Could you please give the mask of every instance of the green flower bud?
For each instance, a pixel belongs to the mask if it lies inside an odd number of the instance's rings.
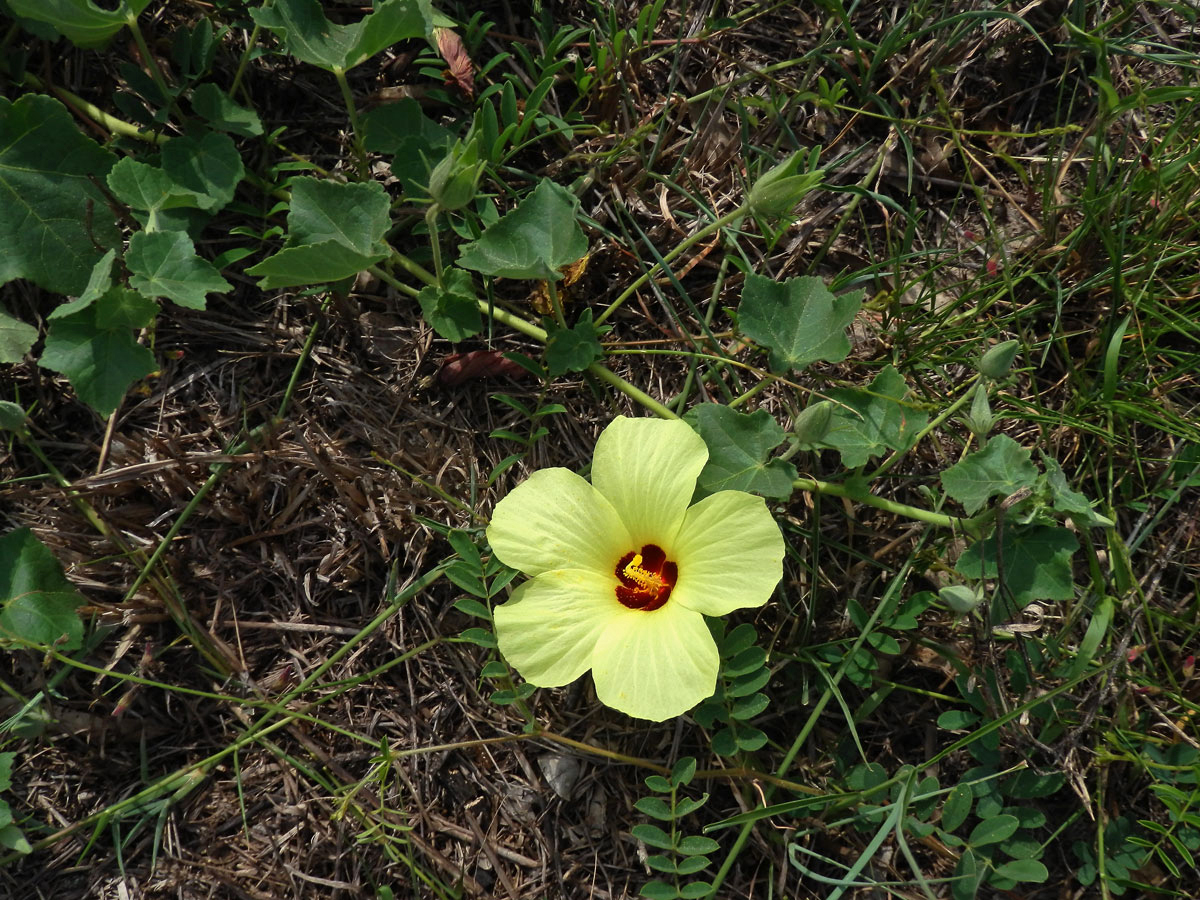
[[[986,389],[982,383],[977,383],[969,414],[963,419],[976,438],[983,439],[989,434],[995,422],[995,418],[992,412]]]
[[[1009,340],[994,346],[984,354],[979,363],[979,371],[986,377],[996,380],[1004,378],[1008,373],[1015,359],[1020,343],[1016,340]]]
[[[464,145],[460,138],[451,148],[449,152],[434,168],[430,175],[429,192],[436,206],[443,211],[457,210],[465,206],[474,199],[484,166],[483,162],[478,159],[478,145],[475,139]]]
[[[819,183],[824,174],[824,170],[815,168],[820,148],[814,148],[807,156],[797,152],[762,175],[750,190],[747,200],[751,214],[779,217],[788,214],[813,187]],[[797,174],[800,164],[806,164],[807,171]]]
[[[793,427],[793,431],[802,449],[814,449],[820,446],[831,427],[833,407],[833,403],[829,401],[820,401],[811,404],[796,417]]]
[[[949,585],[938,590],[939,597],[950,609],[957,613],[962,614],[973,612],[982,601],[982,592],[977,588],[971,588],[964,585]]]

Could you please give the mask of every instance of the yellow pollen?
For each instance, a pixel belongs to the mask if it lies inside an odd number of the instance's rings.
[[[661,577],[647,570],[642,567],[643,558],[641,554],[635,554],[631,561],[624,567],[623,574],[637,584],[639,588],[645,591],[660,591],[666,587],[666,583]]]

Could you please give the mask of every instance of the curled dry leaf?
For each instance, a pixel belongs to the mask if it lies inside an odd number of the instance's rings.
[[[459,35],[451,29],[443,27],[434,27],[433,32],[440,54],[448,66],[446,82],[456,84],[468,97],[472,97],[474,92],[473,82],[474,76],[474,68]]]
[[[497,350],[477,350],[464,353],[449,354],[444,359],[436,377],[438,384],[448,387],[459,385],[470,380],[505,376],[518,378],[527,373],[523,366],[503,357],[502,352]]]

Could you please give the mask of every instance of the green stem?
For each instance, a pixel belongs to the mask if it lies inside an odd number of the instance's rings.
[[[763,390],[769,385],[773,383],[772,379],[764,378],[749,389],[739,396],[731,400],[727,405],[731,409],[735,408],[745,403]]]
[[[663,404],[598,362],[590,364],[587,371],[601,380],[605,381],[660,417],[666,419],[680,419],[679,415]]]
[[[689,237],[684,240],[660,260],[650,267],[619,296],[594,321],[598,325],[605,321],[639,289],[647,283],[660,269],[664,269],[669,263],[689,248],[732,222],[744,217],[748,211],[748,204],[743,204],[732,211],[718,218]]]
[[[148,46],[137,21],[137,15],[131,12],[126,21],[126,25],[130,29],[149,74],[162,95],[163,101],[169,108],[177,111],[175,101],[170,91],[162,72]]]
[[[437,217],[440,212],[439,206],[435,203],[430,206],[425,215],[426,224],[428,229],[434,269],[435,284],[440,289],[444,289],[443,270],[440,245],[440,237],[437,225]]]
[[[338,84],[347,112],[352,134],[352,145],[361,178],[366,179],[368,175],[368,170],[366,153],[361,140],[361,132],[359,119],[351,90],[347,80],[345,70],[337,68],[331,70]]]
[[[139,127],[111,115],[75,94],[59,86],[50,86],[31,73],[25,72],[22,83],[36,90],[52,92],[77,111],[103,127],[111,133],[154,145],[163,143],[168,139],[159,133],[142,131]]]
[[[260,32],[260,26],[255,24],[247,41],[246,49],[241,55],[236,72],[229,91],[229,96],[232,98],[237,92],[249,61],[252,52],[257,45],[257,38]]]
[[[967,390],[951,405],[923,428],[910,443],[910,447],[915,446],[922,440],[945,422],[968,402],[973,397],[973,386],[981,377],[978,373],[967,382]],[[884,474],[904,456],[902,451],[896,450],[868,477],[868,481],[872,481]]]
[[[844,485],[802,478],[792,482],[795,489],[846,498],[904,517],[951,529],[969,529],[981,521],[978,517],[967,519],[937,513],[921,508],[899,503],[872,494],[850,489]]]

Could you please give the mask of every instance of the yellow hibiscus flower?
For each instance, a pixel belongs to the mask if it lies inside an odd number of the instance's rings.
[[[722,491],[689,505],[708,454],[704,441],[685,422],[618,417],[600,434],[594,453],[590,482],[563,467],[537,471],[497,504],[486,536],[499,560],[530,577],[494,613],[499,651],[528,682],[543,687],[563,686],[591,669],[599,701],[631,716],[660,721],[682,714],[715,692],[720,654],[703,618],[765,604],[782,577],[783,538],[763,499],[741,491]]]

